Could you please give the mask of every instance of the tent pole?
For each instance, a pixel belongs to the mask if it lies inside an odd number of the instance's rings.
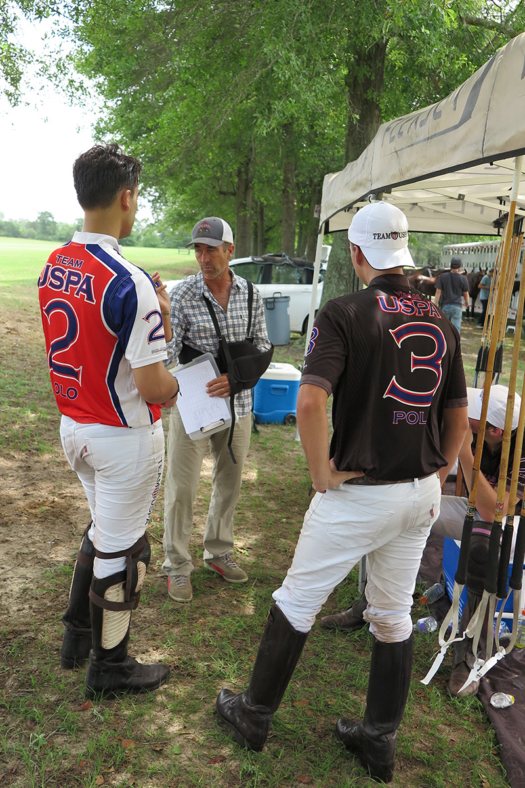
[[[314,271],[312,286],[312,291],[308,327],[306,333],[305,356],[307,352],[315,317],[316,301],[320,268],[323,241],[324,237],[324,222],[319,232],[317,242]]]
[[[310,310],[306,335],[304,356],[306,357],[314,322],[315,315],[316,301],[318,286],[321,258],[324,235],[324,222],[321,226],[317,241],[313,278]],[[299,428],[297,426],[295,439],[298,443],[300,440]]]

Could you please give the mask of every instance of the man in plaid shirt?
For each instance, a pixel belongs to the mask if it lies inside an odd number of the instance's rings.
[[[237,463],[233,464],[228,448],[228,429],[194,442],[186,435],[177,407],[171,410],[167,452],[168,462],[165,483],[164,544],[165,556],[163,567],[168,576],[168,594],[173,601],[188,602],[193,598],[190,574],[194,568],[189,551],[189,544],[193,523],[193,506],[199,482],[203,458],[209,443],[213,459],[212,481],[213,487],[204,536],[204,564],[231,583],[245,583],[249,577],[234,561],[233,544],[233,517],[241,487],[243,466],[248,452],[251,432],[251,390],[244,390],[235,396],[236,421],[232,446]],[[234,248],[232,230],[226,222],[216,217],[207,217],[194,225],[191,243],[201,270],[196,276],[190,276],[171,291],[171,318],[173,337],[167,345],[169,363],[178,358],[181,363],[198,354],[208,352],[218,357],[219,341],[203,296],[211,301],[222,333],[228,342],[245,340],[248,322],[248,289],[246,280],[235,275],[228,267]],[[259,351],[271,348],[267,334],[262,299],[254,287],[252,322],[254,342]],[[209,396],[230,397],[230,386],[227,374],[222,374],[207,385]]]

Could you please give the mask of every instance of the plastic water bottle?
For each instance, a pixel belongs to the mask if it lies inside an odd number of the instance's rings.
[[[426,632],[428,633],[437,631],[438,627],[438,624],[435,618],[431,616],[428,616],[417,620],[413,627],[413,630],[415,633],[420,632]]]
[[[502,621],[500,625],[499,632],[499,639],[506,639],[510,638],[511,633],[509,628],[505,621]],[[496,633],[496,622],[494,625],[494,637]]]
[[[435,602],[442,597],[445,593],[445,589],[441,583],[436,583],[428,589],[420,599],[421,603],[429,605]]]
[[[523,610],[521,615],[518,620],[518,624],[517,635],[515,644],[516,648],[525,648],[525,610]]]

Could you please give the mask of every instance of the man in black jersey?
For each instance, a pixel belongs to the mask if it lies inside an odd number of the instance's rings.
[[[458,333],[436,306],[410,288],[402,267],[414,265],[408,249],[408,222],[400,209],[381,201],[363,208],[354,217],[349,233],[352,262],[358,276],[368,289],[329,301],[317,316],[306,359],[297,407],[299,429],[316,495],[307,511],[292,565],[281,587],[276,591],[248,689],[238,694],[224,689],[217,698],[217,711],[242,746],[261,751],[267,737],[273,713],[277,710],[316,616],[334,588],[366,554],[369,568],[366,617],[374,637],[366,711],[362,723],[340,718],[335,733],[347,748],[359,756],[373,778],[387,782],[392,779],[396,738],[408,694],[412,662],[412,595],[422,554],[430,529],[440,510],[440,473],[446,474],[456,458],[468,425],[466,391]],[[326,408],[329,394],[333,394],[333,436],[330,444]]]

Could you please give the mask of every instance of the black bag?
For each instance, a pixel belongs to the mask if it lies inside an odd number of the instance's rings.
[[[227,373],[230,384],[230,407],[232,419],[228,444],[228,448],[233,461],[236,465],[235,457],[231,448],[235,423],[234,396],[241,391],[253,388],[269,366],[272,359],[274,348],[273,343],[268,351],[259,351],[254,344],[254,339],[251,333],[253,298],[253,284],[247,280],[248,290],[248,321],[246,339],[239,341],[229,342],[222,336],[213,305],[207,297],[203,296],[219,340],[219,351],[216,361],[221,374]],[[183,343],[178,362],[186,364],[203,353]]]

